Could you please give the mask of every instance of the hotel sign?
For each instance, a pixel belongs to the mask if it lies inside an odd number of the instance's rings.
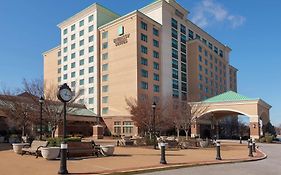
[[[118,29],[118,35],[120,36],[112,41],[115,43],[115,46],[119,46],[127,43],[128,41],[129,36],[130,38],[130,34],[124,34],[124,27],[122,26],[121,25]]]

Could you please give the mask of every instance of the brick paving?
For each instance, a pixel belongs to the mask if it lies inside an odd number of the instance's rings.
[[[116,147],[113,157],[92,157],[72,159],[68,160],[68,172],[74,174],[92,174],[109,173],[151,168],[158,168],[179,165],[186,165],[210,163],[217,163],[221,161],[215,160],[216,153],[215,148],[198,149],[176,150],[167,151],[166,154],[167,165],[159,165],[160,157],[160,151],[142,147]],[[11,150],[7,148],[11,146],[0,144],[0,174],[3,175],[28,175],[32,174],[41,175],[49,175],[56,174],[59,168],[60,160],[48,161],[40,157],[37,159],[33,156],[26,155],[22,156],[16,154]],[[245,160],[249,159],[247,145],[243,145],[232,143],[222,143],[222,149],[221,153],[223,161],[230,161]],[[260,153],[254,154],[256,158],[264,156]]]

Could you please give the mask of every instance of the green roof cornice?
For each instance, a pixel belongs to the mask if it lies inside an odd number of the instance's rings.
[[[245,101],[260,100],[256,98],[250,98],[237,93],[232,91],[227,91],[229,92],[226,92],[222,94],[212,97],[203,101],[203,102],[210,103],[227,102],[232,102]]]

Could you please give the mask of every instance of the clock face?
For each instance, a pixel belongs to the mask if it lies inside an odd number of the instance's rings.
[[[59,94],[63,101],[64,100],[66,102],[70,101],[72,98],[72,92],[68,89],[61,89],[59,93]]]

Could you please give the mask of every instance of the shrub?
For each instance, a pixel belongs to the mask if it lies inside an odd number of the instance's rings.
[[[266,133],[265,138],[266,143],[272,143],[272,142],[274,138],[274,136],[272,135],[267,134]]]
[[[57,138],[48,138],[47,141],[49,142],[48,146],[53,147],[60,147],[61,144],[63,140],[63,138],[59,137],[55,137]],[[81,142],[81,138],[79,137],[68,137],[70,138],[66,138],[65,141],[68,142]]]

